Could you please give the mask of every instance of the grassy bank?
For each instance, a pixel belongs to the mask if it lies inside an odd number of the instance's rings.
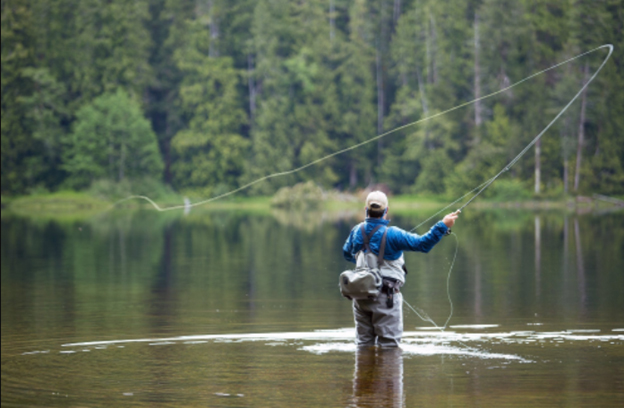
[[[4,211],[25,215],[87,217],[113,210],[125,210],[154,209],[147,200],[138,199],[127,200],[120,203],[97,197],[88,192],[66,191],[18,197],[2,197],[2,207]],[[559,210],[569,211],[617,208],[619,197],[615,198],[616,202],[609,202],[599,197],[564,197],[557,199],[533,199],[517,201],[508,201],[490,200],[479,198],[469,205],[474,209],[492,209]],[[390,209],[392,213],[409,213],[442,209],[453,201],[453,198],[431,195],[400,195],[390,197]],[[271,197],[254,197],[234,196],[193,207],[192,212],[208,210],[239,210],[249,212],[268,212],[272,210]],[[344,195],[330,195],[317,210],[331,212],[364,210],[363,198]],[[184,196],[171,194],[160,200],[154,200],[163,209],[175,206],[184,206]],[[191,203],[199,203],[203,199],[198,197],[191,199]],[[450,207],[448,211],[454,210],[462,205],[459,203]],[[178,211],[184,211],[181,207]]]
[[[143,199],[135,198],[123,201],[107,199],[96,196],[89,192],[63,191],[59,192],[13,197],[2,196],[2,213],[14,213],[19,215],[30,216],[73,218],[80,219],[111,211],[124,210],[155,209],[150,203]],[[219,210],[235,209],[253,212],[261,211],[269,213],[271,197],[234,197],[196,206],[191,209],[195,212],[208,209]],[[171,194],[154,202],[163,209],[174,207],[184,206],[184,196]],[[191,203],[201,202],[202,198],[192,199]],[[183,212],[184,207],[171,212]]]
[[[63,212],[81,210],[92,210],[96,211],[105,209],[111,205],[111,202],[96,198],[84,192],[63,191],[59,192],[24,196],[13,198],[6,198],[6,202],[3,201],[3,206],[8,209],[31,212],[42,211],[58,211]]]

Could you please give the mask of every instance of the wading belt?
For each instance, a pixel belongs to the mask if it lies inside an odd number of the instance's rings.
[[[393,308],[393,297],[394,293],[398,293],[401,285],[400,281],[392,278],[387,278],[382,276],[382,292],[387,293],[387,300],[386,304],[388,308]],[[361,230],[364,242],[364,249],[372,253],[369,243],[372,236],[383,226],[381,225],[376,226],[368,236],[365,231],[365,225],[361,223]],[[379,250],[378,259],[378,267],[381,271],[381,267],[384,261],[383,257],[384,255],[386,243],[387,227],[383,234]]]

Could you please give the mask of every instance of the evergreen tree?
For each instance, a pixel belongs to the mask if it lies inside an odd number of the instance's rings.
[[[312,0],[301,2],[282,0],[110,0],[2,1],[2,194],[16,194],[39,188],[55,189],[64,184],[82,188],[95,178],[125,178],[134,171],[121,162],[120,141],[96,141],[77,132],[95,120],[97,109],[117,115],[101,104],[118,97],[141,123],[142,111],[149,117],[159,142],[161,160],[149,159],[141,174],[152,174],[165,161],[164,179],[180,189],[203,189],[210,195],[267,175],[297,168],[333,152],[361,143],[379,134],[500,89],[542,69],[608,42],[617,49],[597,79],[526,157],[516,164],[508,176],[527,191],[546,193],[573,191],[577,179],[577,194],[624,194],[624,107],[621,49],[624,45],[621,0],[436,0]],[[505,93],[368,144],[292,175],[256,185],[249,193],[273,193],[278,187],[312,179],[325,187],[357,189],[371,183],[386,183],[393,192],[463,192],[495,174],[545,127],[597,68],[605,54],[595,53],[526,82]],[[100,143],[101,153],[90,148]]]
[[[577,118],[577,136],[584,136],[577,139],[576,172],[579,182],[578,192],[586,193],[590,191],[612,194],[624,192],[624,153],[622,132],[616,129],[621,129],[624,110],[622,103],[623,99],[618,85],[624,83],[624,73],[618,68],[622,66],[622,54],[616,50],[624,44],[624,35],[621,30],[624,25],[621,4],[616,1],[605,0],[594,2],[579,0],[574,3],[572,18],[572,36],[569,47],[576,53],[594,48],[599,45],[609,43],[617,47],[610,62],[586,91],[586,113],[584,113],[581,99],[581,113]],[[594,71],[604,56],[597,53],[579,62],[578,69],[582,71],[585,82],[590,73]]]
[[[179,69],[185,74],[180,89],[181,105],[190,125],[175,135],[172,144],[177,153],[177,159],[172,168],[176,185],[183,188],[194,187],[204,188],[206,193],[223,192],[236,186],[242,173],[247,153],[248,142],[240,132],[247,119],[244,111],[241,107],[241,100],[238,90],[240,79],[240,72],[233,68],[231,57],[210,57],[210,31],[198,20],[188,20],[186,30],[185,47],[176,51],[175,58]]]
[[[26,117],[27,109],[18,102],[19,98],[31,92],[33,87],[30,79],[22,75],[23,70],[34,63],[34,43],[31,11],[26,3],[2,1],[1,6],[1,110],[1,193],[22,193],[37,182],[36,174],[32,174],[29,169],[29,162],[34,152],[38,152],[38,144],[28,129]]]
[[[34,91],[29,95],[19,97],[16,102],[22,105],[25,113],[27,128],[38,148],[35,154],[28,159],[28,170],[32,178],[42,185],[47,187],[58,186],[63,180],[65,173],[61,170],[62,158],[62,141],[65,135],[65,129],[63,124],[68,122],[69,118],[66,107],[66,90],[64,84],[57,81],[46,68],[39,68],[27,67],[22,70],[22,77],[30,79]]]
[[[335,150],[337,146],[331,139],[329,127],[336,114],[336,93],[331,65],[333,60],[329,43],[330,39],[325,30],[326,8],[320,0],[299,5],[288,2],[276,2],[262,1],[256,6],[252,28],[253,38],[251,45],[254,54],[255,66],[253,74],[257,90],[257,108],[252,129],[252,156],[247,177],[251,179],[302,166]],[[337,177],[327,162],[323,167],[311,169],[303,173],[258,185],[256,191],[267,193],[280,186],[292,184],[295,180],[311,178],[327,186],[337,181]]]
[[[76,188],[84,188],[97,179],[105,178],[118,181],[128,178],[151,177],[158,178],[163,166],[159,153],[156,137],[151,128],[148,120],[143,117],[140,106],[124,91],[120,89],[113,93],[105,93],[79,110],[72,134],[66,140],[64,167],[68,174],[67,184]]]
[[[179,101],[179,89],[183,76],[173,57],[175,50],[184,46],[184,36],[185,22],[192,17],[195,1],[189,0],[185,1],[153,0],[149,2],[150,18],[148,26],[152,38],[149,61],[153,71],[153,78],[146,90],[146,114],[150,119],[154,130],[158,138],[164,165],[164,182],[172,184],[171,164],[174,158],[171,146],[171,141],[173,137],[185,124]]]

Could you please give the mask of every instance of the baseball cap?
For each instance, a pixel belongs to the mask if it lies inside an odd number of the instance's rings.
[[[373,191],[367,196],[366,201],[366,207],[371,208],[385,210],[388,206],[388,199],[385,193],[378,191]]]

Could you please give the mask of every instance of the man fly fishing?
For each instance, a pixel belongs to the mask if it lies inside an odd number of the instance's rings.
[[[461,211],[448,214],[425,234],[421,236],[408,232],[397,227],[388,227],[388,198],[382,191],[373,191],[366,197],[366,220],[353,228],[343,247],[343,254],[346,260],[356,264],[356,269],[363,266],[364,262],[377,261],[376,257],[366,257],[366,253],[374,253],[378,258],[377,264],[382,280],[382,285],[378,296],[371,299],[353,299],[353,310],[356,327],[357,345],[362,346],[372,346],[376,344],[383,347],[395,347],[399,346],[403,332],[402,303],[401,287],[405,282],[406,271],[403,251],[415,251],[427,253],[446,235],[450,234],[450,230]]]

